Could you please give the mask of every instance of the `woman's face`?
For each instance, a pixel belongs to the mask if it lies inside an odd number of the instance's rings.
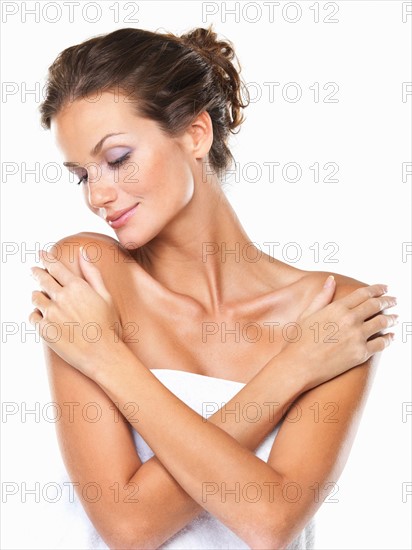
[[[93,212],[106,220],[114,230],[121,244],[128,248],[136,248],[151,240],[182,211],[190,201],[194,192],[194,173],[196,155],[193,154],[193,143],[188,132],[177,139],[165,136],[154,121],[142,118],[135,114],[132,103],[123,96],[116,96],[110,92],[105,92],[94,102],[84,99],[79,99],[69,104],[52,118],[51,129],[65,158],[65,165],[80,179],[87,205]]]

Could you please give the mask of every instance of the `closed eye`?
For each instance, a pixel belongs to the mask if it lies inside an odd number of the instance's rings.
[[[110,168],[110,169],[114,170],[120,166],[129,158],[130,154],[130,152],[129,152],[124,155],[118,159],[112,162],[107,163]],[[82,183],[83,181],[87,183],[88,177],[87,172],[86,174],[82,176],[80,180],[78,181],[78,185]]]
[[[108,165],[111,167],[115,168],[121,165],[129,158],[130,154],[130,152],[127,153],[118,159],[112,162],[108,162]]]

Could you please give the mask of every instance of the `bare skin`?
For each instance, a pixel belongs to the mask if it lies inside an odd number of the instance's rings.
[[[84,483],[97,480],[105,489],[98,504],[82,499],[85,509],[109,546],[119,548],[156,548],[205,509],[214,514],[253,547],[283,547],[293,540],[319,507],[330,490],[324,483],[337,481],[348,457],[373,375],[377,353],[359,366],[312,387],[303,364],[296,365],[296,357],[284,353],[283,325],[295,321],[319,293],[329,272],[304,272],[263,254],[258,262],[247,261],[253,251],[235,257],[229,253],[222,262],[222,242],[231,251],[238,245],[241,252],[250,241],[213,175],[204,176],[202,168],[213,138],[209,114],[203,113],[178,140],[164,136],[153,122],[131,115],[130,103],[113,103],[111,94],[104,94],[96,104],[79,99],[56,115],[51,127],[67,161],[78,162],[82,167],[93,161],[105,167],[100,175],[92,174],[83,189],[88,207],[102,218],[139,203],[136,214],[115,231],[122,247],[137,249],[129,253],[116,245],[111,238],[96,234],[79,234],[59,241],[62,262],[75,276],[88,280],[76,254],[70,257],[68,243],[76,247],[95,242],[103,253],[96,264],[123,327],[138,324],[138,342],[127,341],[127,350],[102,362],[100,374],[80,372],[49,347],[45,347],[53,396],[57,402],[75,400],[81,403],[98,402],[105,413],[100,423],[91,425],[80,418],[72,424],[64,417],[58,428],[61,449],[71,478]],[[239,403],[277,401],[283,406],[294,400],[308,413],[297,423],[282,423],[267,464],[254,457],[253,451],[282,417],[280,406],[272,417],[257,422],[222,421],[217,412],[207,423],[177,399],[147,370],[156,368],[181,370],[246,383],[245,388],[231,400]],[[284,484],[292,480],[300,484],[304,493],[297,504],[286,501],[222,502],[220,492],[205,503],[201,496],[202,482],[210,480],[246,483],[255,480]],[[113,423],[113,402],[123,414],[131,397],[140,404],[139,431],[157,455],[143,465],[136,453],[127,422]],[[133,150],[128,166],[138,166],[138,181],[126,178],[132,171],[119,169],[117,182],[105,166],[110,154]],[[129,481],[139,484],[139,503],[114,503],[109,487],[117,480],[122,488]],[[322,305],[346,296],[366,284],[335,273],[336,284]],[[332,402],[338,405],[338,423],[316,422],[309,410],[315,402],[321,407]],[[248,322],[260,326],[262,338],[252,344],[241,332]],[[105,134],[124,131],[126,135],[109,137],[96,157],[88,153]],[[224,322],[229,330],[240,322],[240,338],[223,334]],[[375,327],[372,335],[396,321],[394,317],[381,315],[385,323]],[[33,301],[44,317],[48,305],[42,296]],[[205,243],[215,243],[219,252],[204,257]],[[169,412],[173,403],[177,410],[172,420],[174,437],[170,438]],[[52,291],[43,271],[41,287],[49,298]],[[321,494],[316,501],[310,488],[317,481]],[[199,442],[193,449],[190,435]],[[56,270],[55,279],[65,286]],[[256,336],[251,328],[247,338]],[[265,323],[275,323],[272,331]],[[123,369],[112,370],[119,363]],[[386,296],[389,308],[393,301]],[[384,309],[381,303],[375,314]],[[212,328],[218,332],[206,334]]]

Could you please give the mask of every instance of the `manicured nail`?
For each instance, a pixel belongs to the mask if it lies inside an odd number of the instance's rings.
[[[333,275],[329,275],[324,284],[324,288],[330,288],[333,284],[334,280],[334,276]]]

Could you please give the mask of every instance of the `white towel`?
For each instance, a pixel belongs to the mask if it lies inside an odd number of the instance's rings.
[[[151,369],[152,373],[175,395],[204,418],[209,417],[237,394],[245,384],[239,382],[182,371],[171,369]],[[162,545],[161,549],[191,550],[234,549],[246,549],[250,547],[232,531],[208,512],[204,511]],[[75,501],[71,503],[66,518],[72,526],[64,531],[56,548],[86,548],[102,550],[109,550],[89,519],[76,495]],[[313,517],[301,532],[287,548],[291,550],[300,550],[313,549],[315,540],[315,521]],[[255,451],[255,455],[267,462],[273,443],[280,427],[280,422]],[[154,453],[137,431],[131,427],[138,455],[143,463],[152,457]],[[248,418],[253,418],[254,413],[251,409],[247,414]],[[77,532],[77,539],[73,540],[73,532]]]

